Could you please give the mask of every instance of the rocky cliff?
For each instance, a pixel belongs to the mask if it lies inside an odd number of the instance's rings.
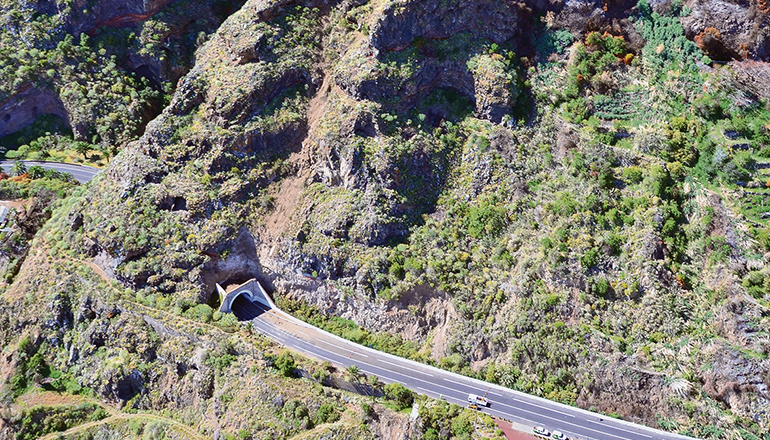
[[[117,289],[80,323],[78,304],[90,301],[77,280],[72,288],[58,282],[70,266],[44,272],[30,259],[3,296],[14,333],[5,335],[6,347],[18,344],[17,335],[32,334],[31,346],[57,359],[57,369],[87,375],[78,385],[95,391],[102,399],[154,410],[189,407],[197,414],[223,416],[216,396],[228,389],[209,377],[194,351],[212,349],[199,335],[166,329],[151,314],[174,314],[202,322],[232,319],[206,315],[217,305],[214,284],[259,279],[280,301],[331,327],[331,317],[350,319],[375,341],[401,340],[402,354],[522,390],[661,428],[709,438],[755,438],[767,431],[768,264],[767,159],[770,155],[767,90],[767,10],[762,2],[592,2],[381,0],[249,1],[232,14],[209,36],[202,35],[193,62],[171,70],[155,49],[190,33],[170,30],[143,51],[127,51],[122,66],[145,66],[147,84],[179,77],[172,97],[136,140],[127,144],[102,175],[57,210],[31,247],[54,267],[60,259],[77,260],[116,282]],[[32,285],[44,285],[57,325],[20,312],[36,298]],[[123,320],[147,333],[151,347],[131,349],[146,338],[120,332]],[[118,365],[101,382],[88,375],[105,358]],[[184,360],[168,361],[178,355],[165,338],[190,340]],[[11,355],[3,363],[8,378],[24,364]],[[65,109],[78,108],[75,92],[60,95]],[[70,122],[77,138],[91,119],[81,108],[82,129]],[[155,115],[129,100],[127,105],[147,119]],[[73,54],[86,57],[91,43],[86,39]],[[50,295],[62,289],[72,293],[68,302]],[[142,4],[146,14],[165,7]],[[133,362],[153,366],[134,371]]]

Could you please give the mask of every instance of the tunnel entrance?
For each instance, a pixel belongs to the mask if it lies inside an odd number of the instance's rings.
[[[226,290],[219,284],[217,288],[217,294],[221,299],[221,305],[218,310],[223,313],[236,313],[246,317],[251,316],[253,317],[276,307],[273,301],[257,279],[251,278],[246,282]],[[252,305],[242,302],[245,300]]]
[[[233,313],[239,321],[249,321],[254,319],[265,313],[267,310],[264,305],[257,302],[253,302],[245,295],[238,295],[234,300],[231,307]]]
[[[255,277],[251,276],[240,274],[217,283],[228,293],[229,293],[239,286],[254,278]],[[222,299],[215,284],[209,293],[209,299],[207,303],[214,310],[219,310],[222,304]]]

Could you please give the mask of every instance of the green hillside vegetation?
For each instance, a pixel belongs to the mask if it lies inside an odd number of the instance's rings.
[[[0,31],[0,90],[7,98],[26,84],[55,91],[73,116],[70,133],[49,116],[7,139],[20,147],[9,156],[44,158],[64,149],[111,165],[87,187],[61,195],[48,220],[5,276],[0,305],[0,339],[8,356],[4,402],[15,403],[38,388],[115,403],[126,411],[158,412],[208,437],[218,428],[207,421],[220,419],[225,435],[259,438],[336,435],[370,438],[416,398],[396,384],[382,390],[379,407],[358,386],[359,397],[330,388],[356,382],[357,371],[339,372],[275,348],[232,315],[216,312],[214,285],[257,276],[289,313],[356,342],[553,400],[703,439],[768,439],[770,401],[765,394],[770,336],[770,284],[767,265],[770,248],[770,103],[757,85],[738,79],[750,62],[714,63],[682,24],[693,11],[679,1],[653,6],[641,0],[617,29],[582,33],[569,30],[549,11],[510,9],[502,1],[477,12],[464,2],[436,2],[429,18],[419,3],[382,0],[336,4],[248,2],[236,12],[202,0],[183,0],[131,28],[103,28],[92,37],[59,35],[52,17],[25,10],[5,17],[17,24]],[[490,420],[445,403],[419,399],[422,438],[500,437]],[[129,55],[172,64],[158,84],[121,66]],[[189,19],[197,4],[230,16],[222,24]],[[114,432],[150,437],[148,425],[105,423]],[[30,48],[10,50],[15,28],[32,33]],[[529,25],[514,30],[486,23],[506,19]],[[187,50],[166,51],[169,41]]]

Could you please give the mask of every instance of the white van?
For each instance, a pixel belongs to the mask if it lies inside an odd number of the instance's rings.
[[[490,404],[488,400],[484,397],[478,396],[473,394],[469,394],[468,398],[468,402],[478,405],[486,407]]]

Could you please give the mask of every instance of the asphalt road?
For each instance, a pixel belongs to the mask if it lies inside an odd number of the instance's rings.
[[[289,348],[314,358],[330,361],[334,365],[344,367],[355,364],[363,373],[376,375],[382,382],[389,383],[397,382],[419,393],[435,398],[443,398],[450,402],[465,406],[469,394],[485,395],[492,405],[480,410],[490,415],[532,426],[539,425],[553,431],[558,429],[570,437],[580,439],[625,440],[681,440],[690,438],[611,418],[529,395],[384,353],[350,342],[304,323],[279,310],[269,309],[259,303],[251,303],[241,296],[233,302],[233,313],[241,320],[251,321],[253,328]]]
[[[28,169],[30,166],[37,165],[47,169],[55,169],[61,172],[67,172],[71,174],[81,183],[85,183],[91,180],[101,169],[88,166],[56,162],[33,161],[23,160]],[[0,161],[0,165],[5,172],[9,172],[11,168],[16,161],[12,160]]]

